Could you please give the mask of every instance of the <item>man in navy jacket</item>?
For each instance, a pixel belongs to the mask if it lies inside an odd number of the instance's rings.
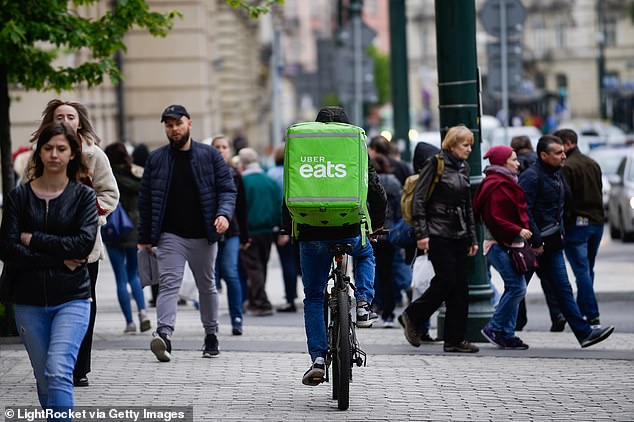
[[[538,161],[520,175],[519,182],[525,192],[528,206],[528,211],[532,233],[531,244],[535,250],[539,263],[538,276],[550,286],[563,315],[581,346],[585,348],[604,340],[614,331],[614,327],[592,328],[589,322],[583,317],[575,300],[567,274],[563,251],[563,233],[562,222],[564,206],[566,199],[566,185],[561,173],[566,157],[561,139],[551,135],[545,135],[540,138],[537,147]],[[530,280],[532,274],[527,274],[527,280]]]
[[[179,287],[182,283],[185,261],[190,264],[199,293],[201,319],[205,332],[203,358],[217,357],[219,353],[217,336],[218,326],[218,298],[214,278],[214,265],[217,252],[217,241],[228,228],[234,210],[237,193],[230,171],[222,157],[214,148],[194,141],[190,134],[192,121],[186,109],[180,105],[170,105],[164,111],[161,118],[169,143],[151,153],[147,160],[139,194],[139,249],[154,250],[157,256],[160,277],[157,304],[157,331],[149,346],[160,362],[171,361],[171,337],[174,330]]]

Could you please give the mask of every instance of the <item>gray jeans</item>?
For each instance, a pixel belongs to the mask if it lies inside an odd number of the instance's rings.
[[[157,257],[159,273],[159,294],[157,300],[157,332],[171,336],[174,330],[179,290],[182,283],[185,263],[188,262],[193,274],[199,294],[200,312],[202,324],[206,334],[215,334],[218,330],[218,297],[214,277],[214,265],[217,252],[217,243],[209,244],[207,239],[188,239],[169,233],[162,233],[157,248]]]

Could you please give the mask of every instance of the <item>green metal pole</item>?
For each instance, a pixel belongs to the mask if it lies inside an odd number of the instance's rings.
[[[398,144],[404,143],[402,151],[402,157],[404,161],[410,161],[411,157],[411,152],[409,138],[410,121],[409,110],[408,81],[407,46],[406,37],[406,21],[405,0],[390,0],[389,5],[390,39],[390,62],[394,131],[394,135],[392,141]]]
[[[443,137],[451,126],[463,124],[471,129],[475,138],[473,149],[468,161],[471,168],[470,176],[472,191],[476,190],[482,179],[479,86],[475,32],[476,24],[475,0],[436,0],[435,5],[437,40],[437,64],[438,72],[440,129]],[[466,339],[472,341],[484,341],[480,330],[492,316],[493,310],[491,303],[493,292],[488,281],[484,256],[480,246],[478,254],[467,262],[469,277],[469,315]],[[442,339],[444,327],[444,311],[438,316],[438,334]],[[478,241],[482,245],[482,227],[477,227]]]

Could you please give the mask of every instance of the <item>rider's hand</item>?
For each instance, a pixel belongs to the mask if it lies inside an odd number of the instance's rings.
[[[527,240],[531,238],[532,237],[532,233],[530,230],[526,229],[521,229],[519,233],[519,235],[522,239]]]

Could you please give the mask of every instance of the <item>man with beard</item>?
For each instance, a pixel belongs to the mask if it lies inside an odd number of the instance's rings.
[[[139,194],[139,249],[145,249],[156,254],[159,268],[159,294],[157,300],[157,330],[150,344],[151,350],[159,361],[168,363],[171,359],[171,337],[174,330],[179,289],[181,285],[186,260],[192,270],[199,292],[200,312],[205,334],[202,357],[207,358],[219,356],[217,333],[218,329],[218,297],[214,277],[214,265],[217,252],[217,242],[228,228],[230,219],[234,212],[237,192],[229,169],[222,157],[213,147],[197,142],[191,138],[192,119],[184,106],[171,104],[163,112],[161,118],[169,143],[151,153],[147,159]]]

